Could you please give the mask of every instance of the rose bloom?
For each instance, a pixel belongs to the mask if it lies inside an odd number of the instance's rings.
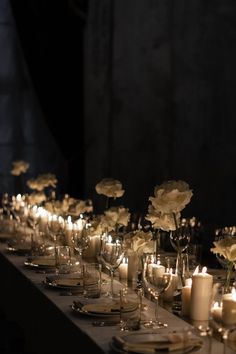
[[[157,212],[153,206],[151,204],[148,209],[148,213],[145,217],[145,219],[150,221],[151,222],[154,229],[160,229],[164,231],[172,231],[176,230],[175,218],[174,220],[173,215],[174,214],[162,214],[161,212]],[[177,213],[176,216],[177,227],[179,225],[180,217],[180,213]]]
[[[128,209],[121,206],[117,207],[112,207],[106,211],[104,216],[102,216],[102,220],[101,221],[104,227],[108,227],[108,230],[113,230],[117,227],[115,226],[127,226],[130,219],[130,214]]]
[[[34,192],[30,194],[29,194],[27,198],[28,203],[31,205],[36,205],[40,204],[46,200],[46,196],[44,192]]]
[[[15,161],[12,163],[12,167],[11,174],[17,176],[18,176],[23,173],[24,173],[28,170],[29,166],[29,163],[26,162],[22,160],[17,160],[19,161]]]
[[[131,232],[125,235],[124,238],[124,247],[127,251],[127,254],[137,253],[137,255],[141,256],[144,252],[149,253],[153,252],[154,247],[154,243],[152,239],[152,234],[149,230],[149,232],[145,232],[141,230],[136,230],[138,231]]]
[[[37,178],[28,180],[27,182],[27,186],[31,189],[35,189],[39,191],[41,191],[45,188],[50,186],[54,188],[56,187],[57,181],[57,180],[54,174],[47,173],[49,174],[43,174],[38,176]]]
[[[154,197],[149,197],[149,199],[156,210],[164,214],[177,213],[184,209],[184,208],[190,201],[193,194],[191,189],[190,191],[189,186],[186,182],[180,180],[178,181],[171,180],[156,186],[154,190]]]
[[[231,262],[236,262],[236,238],[234,237],[229,237],[226,237],[218,241],[214,241],[213,243],[215,247],[210,249],[214,254],[218,254],[221,255],[227,260]]]
[[[95,187],[96,192],[99,194],[100,194],[104,195],[108,197],[117,198],[123,196],[124,192],[124,190],[122,190],[122,185],[120,181],[110,178],[104,178],[106,179],[102,179]]]

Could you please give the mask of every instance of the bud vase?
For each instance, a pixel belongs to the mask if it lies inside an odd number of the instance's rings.
[[[128,255],[128,272],[127,279],[128,277],[128,282],[133,282],[137,281],[139,266],[139,256],[134,252],[133,252]]]

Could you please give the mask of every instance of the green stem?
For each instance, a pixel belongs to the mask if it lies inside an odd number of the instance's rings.
[[[108,210],[110,207],[110,197],[107,197],[106,199],[105,210]]]
[[[230,286],[231,278],[233,270],[234,265],[233,262],[229,262],[228,265],[226,276],[225,287],[225,293],[229,293],[230,291]]]

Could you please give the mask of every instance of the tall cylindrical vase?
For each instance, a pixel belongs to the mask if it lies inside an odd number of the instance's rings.
[[[128,254],[128,272],[127,279],[128,277],[128,282],[133,283],[131,282],[136,282],[138,278],[139,262],[139,256],[134,252]]]

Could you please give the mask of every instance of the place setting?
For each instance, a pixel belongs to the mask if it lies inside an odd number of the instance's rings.
[[[202,339],[194,334],[191,329],[186,329],[180,330],[179,329],[166,332],[149,331],[139,332],[134,332],[128,333],[121,335],[117,335],[113,336],[110,342],[110,346],[111,352],[123,354],[129,353],[146,354],[158,353],[163,354],[167,352],[172,352],[175,354],[180,354],[196,352],[202,347],[203,343]]]

